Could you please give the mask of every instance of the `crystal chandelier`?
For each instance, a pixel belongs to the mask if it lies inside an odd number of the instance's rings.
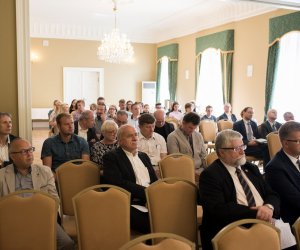
[[[97,54],[100,60],[103,60],[110,63],[120,63],[125,61],[129,61],[131,60],[134,53],[133,48],[129,40],[125,34],[121,34],[117,28],[116,27],[116,17],[117,5],[116,1],[118,0],[113,0],[114,6],[113,10],[115,15],[115,26],[111,33],[109,34],[104,34],[104,38],[101,40],[101,44],[98,48]]]

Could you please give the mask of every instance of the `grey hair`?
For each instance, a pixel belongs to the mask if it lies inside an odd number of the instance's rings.
[[[101,128],[101,132],[102,134],[108,131],[109,130],[115,129],[113,130],[117,131],[118,130],[118,126],[116,122],[112,120],[107,120],[102,124]]]
[[[217,155],[219,156],[219,150],[224,147],[228,147],[228,146],[232,140],[237,139],[241,139],[244,137],[238,132],[230,129],[226,129],[218,133],[216,138],[215,145]]]
[[[128,118],[128,113],[124,110],[121,110],[117,111],[117,116],[121,115],[120,116],[126,115]]]
[[[300,123],[298,122],[292,121],[288,121],[281,126],[279,130],[279,136],[281,141],[288,138],[292,132],[299,132],[300,130]]]
[[[94,112],[90,110],[86,110],[84,111],[83,111],[79,118],[80,121],[89,119],[90,114]]]
[[[118,129],[117,134],[117,140],[120,142],[121,139],[123,139],[125,130],[129,127],[134,128],[132,125],[128,124],[125,124],[123,125]]]
[[[3,116],[7,116],[11,118],[12,120],[12,117],[10,113],[6,112],[0,112],[0,118],[5,117]]]

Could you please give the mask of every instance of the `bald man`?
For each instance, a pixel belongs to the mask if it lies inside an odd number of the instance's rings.
[[[265,138],[266,140],[266,137],[269,133],[278,131],[282,124],[276,121],[277,117],[277,111],[274,109],[269,109],[267,113],[267,120],[263,123],[261,125],[259,129],[259,132],[261,136],[261,138]]]
[[[169,134],[175,130],[174,127],[174,125],[165,121],[165,111],[162,109],[157,109],[153,114],[156,121],[155,123],[155,127],[154,132],[155,132],[159,134],[164,137],[164,138],[167,143],[167,138]]]

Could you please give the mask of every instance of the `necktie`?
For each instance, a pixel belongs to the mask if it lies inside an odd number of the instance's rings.
[[[251,126],[251,123],[249,122],[247,122],[247,137],[248,141],[251,141],[253,138],[253,134]]]
[[[296,162],[299,172],[300,170],[300,161],[298,157]]]
[[[192,135],[188,137],[188,140],[192,150],[193,154],[194,157],[194,153],[193,142]]]
[[[249,207],[256,206],[256,205],[253,194],[252,193],[249,186],[244,178],[241,173],[241,170],[237,168],[236,169],[237,176],[245,193],[248,204]]]
[[[277,131],[276,126],[275,128],[275,123],[272,124],[272,129],[273,131]]]

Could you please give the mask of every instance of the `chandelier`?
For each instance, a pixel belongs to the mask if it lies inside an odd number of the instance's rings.
[[[98,48],[97,54],[100,60],[103,60],[110,63],[119,63],[129,61],[133,58],[132,57],[134,53],[133,48],[130,42],[127,38],[126,34],[121,34],[117,28],[116,27],[117,14],[116,16],[117,9],[117,5],[116,1],[118,0],[113,0],[114,6],[113,10],[115,15],[115,24],[114,28],[111,33],[107,34],[104,34],[104,38],[101,40],[101,44]]]

